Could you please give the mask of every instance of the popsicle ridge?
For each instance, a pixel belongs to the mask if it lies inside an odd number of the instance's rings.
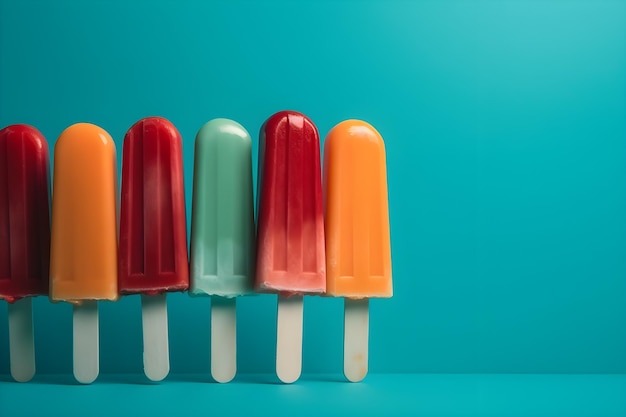
[[[118,299],[117,283],[116,164],[115,144],[110,135],[100,127],[87,123],[78,123],[67,128],[59,137],[55,146],[54,187],[52,210],[52,231],[50,263],[50,297],[52,301],[66,301],[79,304],[82,300]]]
[[[29,125],[11,125],[0,130],[0,298],[12,303],[26,296],[43,295],[48,293],[49,278],[50,232],[49,169],[49,152],[46,140],[38,130]]]
[[[326,139],[324,153],[324,169],[327,275],[327,294],[352,298],[379,297],[392,297],[391,254],[386,171],[385,146],[382,137],[372,126],[365,122],[357,120],[347,120],[334,127],[329,133]]]
[[[226,119],[215,119],[206,123],[199,131],[196,137],[195,149],[194,182],[191,241],[191,283],[190,294],[195,295],[215,295],[229,297],[248,294],[252,291],[255,261],[255,241],[251,151],[251,138],[245,128],[236,122]]]
[[[123,151],[123,168],[120,220],[119,267],[119,289],[122,294],[140,293],[153,295],[169,291],[183,291],[187,289],[189,280],[186,238],[186,215],[185,210],[181,136],[173,124],[166,119],[159,117],[148,117],[139,121],[132,126],[125,135]]]
[[[301,113],[284,111],[271,116],[262,127],[260,137],[261,159],[259,163],[258,218],[258,242],[256,287],[259,291],[278,292],[285,294],[315,294],[325,292],[325,267],[323,208],[321,178],[319,134],[313,122]]]

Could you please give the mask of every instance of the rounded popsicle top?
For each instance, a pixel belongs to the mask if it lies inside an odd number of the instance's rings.
[[[222,140],[226,139],[231,140],[238,140],[242,142],[251,144],[251,137],[247,130],[240,124],[236,121],[224,118],[217,118],[205,123],[199,130],[196,137],[196,146],[202,146],[205,142],[212,141]]]
[[[21,141],[22,144],[28,147],[30,152],[38,159],[45,160],[48,165],[49,153],[49,149],[46,139],[40,131],[34,127],[26,124],[13,124],[15,125],[10,125],[0,130],[0,143],[4,144],[8,141]]]
[[[96,125],[89,123],[77,123],[70,126],[63,131],[57,140],[55,147],[55,154],[61,154],[63,158],[83,158],[85,154],[93,155],[94,154],[103,157],[107,156],[115,158],[115,152],[116,150],[115,143],[107,131]]]
[[[261,133],[267,135],[276,134],[289,128],[307,133],[303,139],[310,139],[316,138],[319,142],[319,134],[317,128],[310,118],[300,112],[288,110],[284,110],[276,113],[269,117],[261,127]]]
[[[181,141],[181,135],[175,126],[166,118],[158,116],[149,116],[138,121],[130,127],[125,136],[124,141],[124,151],[128,148],[133,140],[140,140],[147,135],[159,141]]]
[[[23,124],[9,125],[0,130],[0,167],[7,168],[0,170],[0,298],[12,303],[26,296],[42,295],[48,292],[50,229],[50,214],[49,153],[47,141],[36,128]]]
[[[362,120],[350,119],[339,123],[331,129],[325,141],[325,146],[333,146],[336,141],[348,141],[369,142],[379,148],[384,157],[385,145],[382,137],[378,131],[370,124]]]

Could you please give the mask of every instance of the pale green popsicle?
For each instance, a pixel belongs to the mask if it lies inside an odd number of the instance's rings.
[[[252,174],[251,139],[245,128],[236,122],[228,119],[215,119],[203,125],[196,136],[195,149],[190,256],[190,295],[214,295],[226,297],[232,297],[252,293],[255,259],[255,237]]]

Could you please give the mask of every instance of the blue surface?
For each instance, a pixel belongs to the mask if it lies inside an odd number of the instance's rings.
[[[229,384],[220,385],[194,375],[181,375],[162,384],[150,384],[140,376],[109,375],[98,383],[88,386],[79,386],[68,376],[46,375],[26,384],[0,382],[0,415],[14,417],[38,415],[71,417],[94,416],[131,416],[170,417],[174,415],[195,416],[329,416],[410,416],[469,417],[473,416],[542,417],[623,417],[626,413],[626,375],[406,375],[370,375],[364,382],[357,384],[346,383],[336,375],[319,374],[309,376],[295,385],[277,384],[271,375],[252,375],[248,374]]]
[[[89,121],[105,127],[117,141],[119,161],[123,134],[138,118],[158,114],[171,120],[183,134],[187,199],[190,203],[194,134],[209,118],[226,117],[239,121],[255,136],[264,120],[279,109],[294,109],[308,114],[317,124],[323,137],[333,125],[347,118],[362,118],[375,125],[386,139],[387,149],[395,297],[371,302],[371,371],[378,372],[626,373],[626,1],[616,1],[285,1],[63,1],[45,2],[0,0],[0,125],[27,123],[37,126],[53,144],[63,129],[74,122]],[[208,372],[209,301],[178,294],[169,297],[172,373]],[[102,373],[142,372],[139,297],[128,297],[117,303],[103,303],[101,317]],[[341,369],[341,300],[310,298],[305,305],[304,372],[337,374]],[[239,310],[240,372],[267,373],[273,371],[275,296],[243,298]],[[71,372],[71,307],[35,301],[38,370],[42,374]],[[360,386],[312,383],[289,388],[261,387],[265,392],[355,390],[381,397],[395,391],[383,380]],[[8,374],[6,306],[0,305],[0,374]],[[185,384],[157,387],[111,385],[113,390],[147,390],[142,394],[159,401],[157,390],[185,393]],[[84,388],[108,407],[114,407],[102,387]],[[2,385],[3,400],[13,390],[41,389],[36,385]],[[45,393],[79,388],[43,385]],[[523,405],[526,393],[513,398]]]

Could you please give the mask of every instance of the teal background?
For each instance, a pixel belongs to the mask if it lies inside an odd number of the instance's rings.
[[[116,141],[119,161],[124,132],[140,118],[155,114],[170,119],[182,132],[188,216],[190,220],[194,135],[210,118],[225,117],[239,121],[256,139],[261,123],[275,111],[292,108],[310,116],[324,137],[333,125],[347,118],[361,118],[373,124],[386,139],[395,297],[371,302],[370,367],[371,373],[626,373],[626,1],[459,1],[139,1],[0,1],[0,126],[24,122],[38,127],[53,145],[61,130],[76,122],[93,122],[108,130]],[[169,296],[172,374],[209,372],[209,300],[176,294]],[[140,298],[131,295],[116,303],[101,303],[101,373],[142,373]],[[342,301],[310,297],[305,301],[304,373],[341,373]],[[275,296],[263,295],[239,300],[239,370],[243,373],[271,373],[274,365]],[[35,303],[37,368],[40,374],[71,373],[71,306],[51,304],[41,296]],[[0,374],[8,374],[8,343],[5,305],[0,305]],[[255,170],[258,143],[253,141]]]

